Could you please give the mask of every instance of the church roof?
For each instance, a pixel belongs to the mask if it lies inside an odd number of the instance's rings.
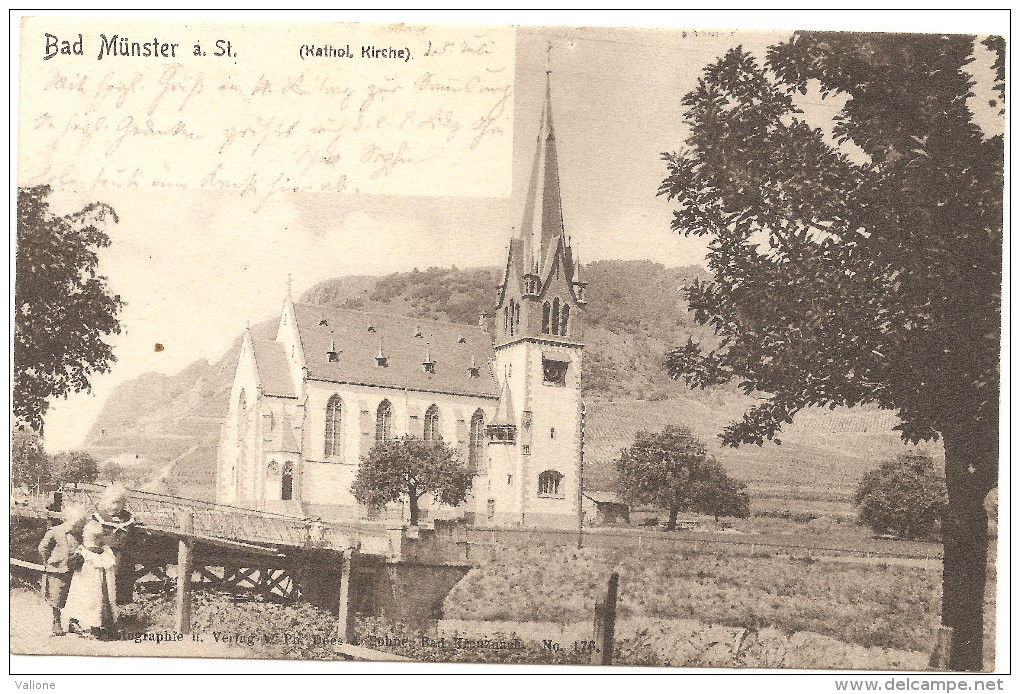
[[[491,336],[480,327],[304,304],[293,304],[297,329],[310,379],[496,398],[500,392],[490,366],[493,355]],[[330,361],[328,354],[332,343],[338,355],[335,361]],[[423,364],[427,361],[434,362],[434,372],[428,372]],[[385,358],[385,366],[379,366],[379,355]],[[471,368],[476,367],[479,376],[471,376]]]
[[[252,342],[255,352],[255,361],[259,381],[263,394],[272,396],[293,398],[298,397],[295,393],[284,346],[274,340],[261,340],[253,337]]]

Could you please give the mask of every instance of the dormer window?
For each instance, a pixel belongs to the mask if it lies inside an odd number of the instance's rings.
[[[381,355],[377,355],[376,358],[377,366],[382,367],[388,367],[388,357]]]
[[[480,368],[476,366],[468,367],[469,378],[480,378]]]
[[[321,326],[328,326],[328,322],[327,319],[323,318],[319,321],[318,325]]]
[[[434,374],[435,370],[436,362],[434,361],[423,362],[424,373]]]
[[[415,338],[423,338],[423,334],[421,330],[420,326],[416,327],[416,331],[414,335]]]
[[[466,344],[467,342],[466,338],[464,336],[460,336],[458,340],[458,343],[461,344]]]
[[[376,332],[376,328],[372,325],[369,325],[367,329],[367,332],[373,333]]]

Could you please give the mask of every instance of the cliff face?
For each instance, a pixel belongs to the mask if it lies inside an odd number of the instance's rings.
[[[610,489],[613,479],[611,460],[639,428],[659,428],[668,423],[685,423],[714,447],[714,436],[728,420],[738,417],[748,401],[731,389],[694,393],[668,379],[661,365],[665,351],[693,336],[696,341],[712,339],[709,331],[694,322],[681,292],[691,281],[709,277],[703,267],[669,268],[646,261],[602,261],[582,268],[589,285],[583,387],[585,400],[592,406],[592,450],[586,456],[586,480],[593,486]],[[120,385],[109,398],[89,434],[85,448],[101,459],[137,466],[153,488],[176,494],[211,499],[215,477],[215,454],[241,341],[240,332],[230,349],[217,362],[198,361],[175,375],[147,374]],[[900,445],[890,430],[896,419],[867,409],[859,414],[813,413],[783,440],[785,445],[718,450],[717,455],[736,475],[764,488],[838,486],[840,498],[847,497],[860,472]],[[302,295],[301,302],[474,324],[482,312],[492,311],[499,268],[434,268],[382,277],[344,277],[321,282]],[[271,337],[276,329],[275,317],[251,327],[257,337]],[[855,443],[835,448],[825,442],[845,430]],[[851,443],[842,435],[840,444]]]
[[[112,392],[88,435],[84,448],[102,461],[112,460],[120,465],[131,468],[134,475],[164,491],[183,492],[203,498],[211,498],[215,477],[215,454],[221,424],[227,411],[229,395],[241,342],[239,334],[228,351],[216,363],[201,360],[170,376],[154,373],[146,374],[121,384]],[[251,327],[256,334],[274,334],[276,320],[268,320]],[[166,484],[167,479],[174,481],[173,487]]]

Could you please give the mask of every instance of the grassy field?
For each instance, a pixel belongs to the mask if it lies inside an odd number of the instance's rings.
[[[919,667],[933,647],[941,597],[941,566],[938,561],[910,560],[887,561],[758,552],[750,555],[690,551],[689,546],[672,553],[662,546],[575,550],[560,546],[504,547],[493,558],[471,571],[446,599],[444,616],[478,626],[484,622],[570,624],[590,623],[592,606],[610,571],[620,572],[619,611],[622,622],[640,625],[630,629],[634,641],[630,657],[641,660],[642,654],[664,664],[700,663],[702,654],[691,651],[692,635],[720,629],[731,639],[771,642],[759,647],[775,655],[783,650],[785,667]],[[994,567],[989,569],[986,652],[989,663],[994,649]],[[819,662],[818,648],[832,655],[832,663]],[[806,640],[814,644],[815,654],[799,653]]]

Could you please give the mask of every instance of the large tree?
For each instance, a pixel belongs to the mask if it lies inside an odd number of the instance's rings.
[[[762,399],[721,434],[726,444],[764,443],[803,407],[872,404],[897,411],[904,440],[943,438],[949,502],[944,528],[943,624],[954,629],[949,665],[956,670],[982,668],[982,612],[986,578],[987,520],[982,501],[998,479],[999,361],[1003,227],[1003,136],[983,131],[970,106],[984,107],[991,99],[967,101],[976,85],[968,70],[976,50],[998,52],[991,74],[980,76],[999,95],[990,106],[999,108],[1005,96],[1002,40],[940,35],[798,33],[769,50],[764,65],[739,47],[706,68],[697,87],[683,98],[689,134],[683,151],[664,155],[669,172],[659,192],[679,204],[671,226],[679,233],[709,238],[708,262],[714,278],[691,285],[687,297],[698,321],[713,326],[719,340],[702,346],[691,341],[666,355],[669,374],[701,388],[731,381]],[[820,98],[833,98],[834,122],[811,122]]]
[[[82,451],[68,451],[57,455],[54,460],[59,480],[63,483],[77,485],[81,483],[92,483],[98,479],[100,472],[98,461],[89,453]]]
[[[419,503],[423,496],[430,495],[439,503],[456,506],[465,500],[472,478],[458,451],[441,441],[427,441],[407,435],[399,438],[379,442],[363,457],[352,487],[352,493],[358,501],[376,509],[390,502],[409,501],[410,525],[418,525],[420,512]]]
[[[90,389],[89,376],[108,371],[115,358],[111,346],[102,338],[120,332],[118,314],[122,305],[120,297],[109,293],[105,278],[98,273],[98,250],[109,246],[110,240],[102,227],[107,219],[117,220],[116,214],[107,204],[93,203],[72,214],[57,216],[51,213],[48,200],[50,186],[37,186],[18,190],[15,301],[13,412],[20,423],[42,433],[44,419],[51,398]]]
[[[718,516],[748,517],[749,513],[749,497],[743,490],[744,485],[729,477],[722,467],[708,452],[704,443],[695,437],[687,427],[669,425],[659,432],[639,431],[632,445],[622,450],[615,462],[620,495],[631,504],[650,504],[667,510],[669,514],[667,530],[675,530],[679,512],[695,512]]]

